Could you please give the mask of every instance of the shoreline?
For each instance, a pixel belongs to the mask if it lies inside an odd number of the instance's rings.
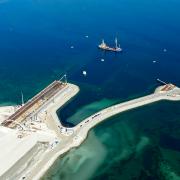
[[[48,129],[54,131],[58,142],[53,148],[48,148],[39,156],[38,161],[36,161],[31,165],[26,168],[19,176],[23,179],[24,177],[30,180],[32,179],[37,180],[42,178],[47,172],[58,158],[64,154],[70,151],[71,149],[79,147],[87,138],[90,130],[95,127],[99,124],[108,119],[114,116],[123,112],[153,103],[159,101],[163,100],[174,101],[180,101],[180,88],[176,87],[170,90],[166,91],[162,91],[163,86],[158,87],[152,94],[137,98],[124,102],[119,103],[106,108],[86,118],[74,127],[69,128],[62,125],[60,120],[57,114],[57,110],[61,108],[70,101],[77,95],[79,91],[79,87],[73,84],[68,83],[64,88],[59,91],[50,99],[48,99],[47,103],[40,107],[37,111],[37,116],[40,116],[42,111],[44,114],[42,118]],[[22,164],[18,165],[18,167],[13,165],[7,172],[10,170],[12,171],[15,168],[21,168]],[[30,154],[26,154],[28,158]]]
[[[73,84],[68,83],[63,89],[59,91],[51,98],[47,101],[47,103],[40,107],[41,108],[36,111],[38,117],[42,115],[41,111],[42,112],[45,112],[44,113],[43,117],[41,117],[49,130],[51,130],[55,132],[58,141],[62,142],[64,141],[62,140],[67,138],[61,134],[59,128],[60,127],[62,126],[60,121],[57,115],[56,111],[62,106],[66,103],[79,92],[79,87]],[[38,161],[35,161],[29,166],[21,173],[19,174],[18,172],[12,175],[16,176],[17,173],[17,178],[15,179],[25,179],[23,178],[30,179],[39,179],[43,176],[44,172],[42,171],[41,170],[43,170],[43,167],[45,167],[45,172],[46,172],[50,165],[51,163],[52,165],[59,155],[59,153],[61,154],[67,151],[69,146],[60,147],[63,145],[60,143],[53,147],[53,149],[49,148],[43,151],[39,156],[34,158],[38,158]],[[15,169],[21,169],[24,165],[25,164],[19,163],[17,163],[22,160],[20,158],[18,162],[14,162],[16,163],[8,169],[5,174],[5,176],[8,176],[9,172],[14,172],[18,171]],[[14,106],[9,106],[7,107],[3,107],[0,109],[9,109],[9,107],[14,110]],[[29,153],[26,154],[27,159],[31,158]],[[35,176],[39,173],[39,169],[41,171],[40,176]],[[8,115],[11,115],[15,112],[13,111]],[[66,145],[66,142],[64,142],[64,145]],[[11,177],[7,177],[10,178],[11,180]]]
[[[102,110],[91,116],[87,118],[80,123],[74,127],[68,129],[73,129],[75,133],[74,132],[74,136],[73,141],[69,141],[72,142],[65,145],[67,146],[55,153],[53,156],[38,174],[33,178],[38,179],[39,179],[43,177],[44,175],[57,159],[64,154],[70,151],[71,149],[76,148],[79,146],[87,139],[89,131],[96,126],[101,123],[105,120],[107,120],[112,117],[123,112],[149,104],[159,101],[163,100],[174,101],[179,101],[180,99],[180,94],[179,94],[175,97],[170,95],[173,91],[172,90],[170,94],[165,92],[159,92],[160,88],[158,87],[153,94],[138,98],[134,100],[132,100],[118,104],[112,106]],[[120,108],[120,110],[118,111],[114,111],[114,114],[110,113],[109,115],[99,118],[94,119],[92,118],[100,113],[103,113],[110,110],[110,112],[116,108]],[[129,102],[130,104],[134,101],[143,99],[148,98],[146,97],[151,98],[145,102],[142,103],[140,102],[135,103],[135,105],[128,105]],[[56,112],[54,112],[56,116],[56,120],[60,121],[58,117]],[[119,107],[124,105],[127,104],[128,108],[127,108]],[[179,88],[177,88],[174,92],[176,92],[176,90],[179,92]],[[91,124],[87,124],[87,122],[91,122]],[[90,121],[90,119],[93,119],[93,121]],[[81,128],[84,127],[83,129]]]
[[[31,174],[31,175],[26,178],[28,179],[37,179],[37,180],[42,178],[42,177],[53,164],[57,159],[59,156],[67,152],[73,148],[74,146],[73,144],[72,148],[69,144],[68,147],[66,143],[64,146],[66,147],[60,147],[63,146],[61,143],[58,145],[48,154],[48,160],[44,166],[43,164],[40,170],[39,170],[39,166],[38,164],[36,165],[38,168],[36,169],[35,167],[34,169]],[[59,136],[61,136],[61,134],[59,132],[59,127],[62,126],[60,119],[58,117],[57,113],[56,113],[59,108],[60,108],[70,101],[71,101],[72,98],[77,95],[80,90],[79,87],[73,84],[69,84],[68,82],[68,86],[70,86],[73,90],[71,94],[60,102],[62,103],[54,105],[48,110],[49,115],[49,119],[52,120],[47,124],[52,123],[56,126],[52,127],[55,128],[56,133],[58,134],[59,138],[64,138]],[[43,159],[40,163],[41,165],[42,163]],[[49,157],[50,155],[51,157],[50,159]],[[58,101],[58,100],[59,99],[55,100]]]

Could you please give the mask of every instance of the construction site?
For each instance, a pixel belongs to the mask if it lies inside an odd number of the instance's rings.
[[[11,128],[16,126],[18,122],[19,123],[20,123],[25,120],[29,118],[32,118],[33,114],[37,112],[39,109],[40,108],[48,102],[48,100],[52,99],[53,97],[54,96],[68,84],[60,81],[54,81],[48,86],[35,96],[26,103],[6,120],[6,121],[3,122],[2,125],[7,127],[11,127]]]
[[[0,117],[7,119],[1,119],[0,134],[0,147],[1,151],[0,156],[0,161],[5,163],[0,167],[0,179],[40,179],[43,175],[46,172],[59,156],[65,153],[71,149],[79,146],[86,138],[90,129],[91,129],[98,124],[111,117],[122,112],[142,106],[162,100],[180,101],[180,89],[174,85],[158,80],[163,85],[157,88],[155,92],[146,96],[141,97],[125,102],[120,103],[104,109],[90,116],[74,127],[71,128],[63,127],[56,112],[60,108],[79,92],[79,87],[73,84],[68,83],[57,79],[31,99],[17,109],[13,107],[4,107],[0,108]]]
[[[1,121],[0,130],[0,147],[1,151],[0,156],[0,161],[5,163],[0,168],[0,179],[24,179],[28,177],[31,170],[37,163],[41,158],[42,160],[45,155],[49,156],[48,153],[53,153],[53,149],[61,142],[67,138],[67,134],[71,132],[69,131],[61,132],[62,127],[60,122],[57,116],[56,111],[70,99],[79,91],[79,88],[75,85],[67,83],[66,76],[65,74],[60,80],[55,80],[49,85],[32,98],[25,103],[24,104],[22,100],[22,105],[10,106],[4,107],[0,107],[0,123]]]

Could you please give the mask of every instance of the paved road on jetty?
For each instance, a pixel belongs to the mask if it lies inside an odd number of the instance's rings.
[[[55,128],[53,129],[60,135],[58,136],[63,136],[60,141],[60,142],[55,149],[44,155],[44,158],[40,161],[36,167],[38,166],[38,168],[34,168],[28,176],[27,179],[32,179],[36,180],[40,179],[43,175],[49,168],[59,156],[65,153],[71,149],[75,147],[77,147],[85,140],[90,129],[97,125],[99,123],[107,119],[108,118],[125,111],[145,105],[158,101],[163,100],[170,100],[175,101],[180,100],[180,89],[178,88],[174,88],[174,89],[167,92],[161,92],[157,91],[154,93],[150,95],[142,97],[132,100],[115,105],[98,112],[95,114],[87,118],[80,123],[76,126],[72,128],[66,128],[71,131],[74,132],[70,135],[65,135],[60,133],[58,126],[62,126],[57,116],[56,111],[63,104],[74,95],[78,92],[78,88],[75,86],[70,85],[72,87],[68,87],[66,91],[66,92],[68,92],[58,99],[55,100],[54,109],[49,111],[52,116],[49,120],[49,122],[53,123]]]
[[[111,117],[122,112],[135,108],[149,104],[155,102],[162,100],[169,100],[176,101],[180,100],[180,90],[179,88],[175,88],[175,89],[165,92],[159,92],[132,100],[122,103],[115,105],[98,112],[82,121],[81,123],[74,127],[74,129],[77,133],[79,130],[80,136],[85,136],[81,134],[87,134],[90,129],[106,119]]]

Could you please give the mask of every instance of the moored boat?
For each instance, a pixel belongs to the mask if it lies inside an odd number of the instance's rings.
[[[121,49],[120,45],[118,45],[118,42],[116,37],[115,40],[115,47],[109,47],[105,42],[103,38],[102,42],[98,47],[103,50],[107,51],[120,52],[122,51],[122,47]]]

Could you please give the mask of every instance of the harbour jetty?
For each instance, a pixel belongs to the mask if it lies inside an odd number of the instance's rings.
[[[80,145],[86,138],[90,130],[98,124],[111,117],[122,112],[162,100],[180,101],[180,89],[174,85],[166,83],[156,89],[155,92],[149,95],[117,104],[102,110],[90,116],[74,127],[71,128],[63,127],[56,113],[56,111],[69,101],[73,97],[77,94],[79,90],[78,86],[66,82],[58,81],[54,81],[54,82],[22,106],[22,107],[11,114],[1,123],[0,132],[5,138],[0,138],[0,142],[8,147],[8,151],[1,150],[0,161],[4,158],[8,158],[8,161],[0,167],[0,179],[40,179],[58,157],[71,149]],[[13,149],[17,149],[14,153]],[[13,138],[13,144],[11,141]],[[15,154],[17,158],[14,158]]]
[[[169,86],[162,86],[156,89],[155,92],[155,93],[142,97],[138,98],[112,106],[102,110],[103,111],[98,112],[95,114],[89,117],[84,120],[74,128],[78,131],[83,134],[85,134],[83,136],[92,128],[106,119],[107,119],[113,116],[122,112],[126,111],[142,106],[152,103],[162,100],[179,101],[180,101],[180,89],[174,86],[173,85],[173,90],[171,84],[167,85]]]

